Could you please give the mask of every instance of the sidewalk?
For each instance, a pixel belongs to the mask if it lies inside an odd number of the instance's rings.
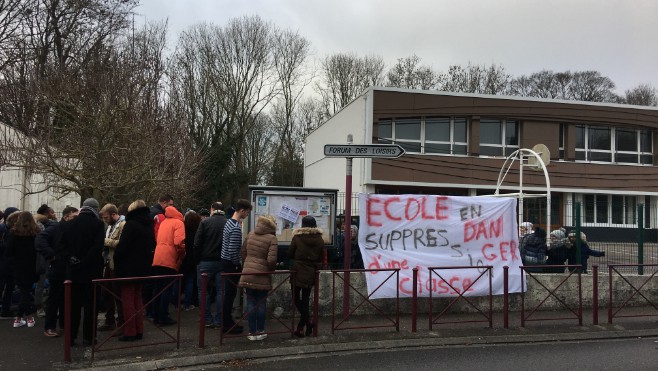
[[[613,325],[607,324],[607,311],[601,310],[599,316],[599,325],[592,325],[591,310],[584,311],[583,326],[579,326],[577,319],[528,321],[525,328],[520,327],[520,313],[510,313],[508,330],[503,328],[503,318],[501,313],[494,313],[493,327],[489,329],[488,322],[472,323],[458,323],[435,325],[429,330],[428,315],[418,316],[417,332],[411,332],[411,316],[400,316],[400,329],[398,333],[394,328],[356,329],[331,332],[331,317],[320,318],[318,337],[296,338],[286,334],[272,334],[264,341],[247,341],[246,336],[225,338],[223,345],[219,345],[220,335],[218,330],[206,329],[206,348],[198,348],[198,310],[181,313],[181,340],[180,349],[176,349],[176,344],[162,344],[129,349],[96,351],[92,362],[90,348],[77,347],[72,349],[73,362],[69,364],[63,363],[63,340],[39,339],[40,344],[50,342],[48,354],[58,354],[51,367],[57,370],[82,369],[109,370],[151,370],[239,361],[251,359],[338,352],[350,352],[373,349],[485,344],[566,341],[579,341],[601,339],[658,336],[658,317],[615,318]],[[144,340],[129,344],[140,345],[164,341],[166,337],[151,324],[147,322]],[[356,317],[345,324],[353,327],[386,324],[386,320],[374,317]],[[657,311],[651,307],[629,308],[624,314],[643,315],[657,315]],[[450,316],[442,321],[487,320],[479,315],[456,315]],[[30,369],[36,365],[3,361],[0,368],[17,369]],[[285,328],[269,317],[266,324],[267,331],[280,331]],[[540,312],[541,317],[565,317],[573,315],[569,312]],[[126,345],[113,338],[100,347],[105,348]],[[109,336],[109,332],[99,332],[98,339],[100,344]],[[177,326],[171,326],[164,329],[175,334]],[[40,330],[37,335],[44,338]]]

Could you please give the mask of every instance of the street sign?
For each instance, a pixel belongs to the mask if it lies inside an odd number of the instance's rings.
[[[345,157],[349,158],[353,157],[376,158],[397,158],[403,155],[405,151],[401,146],[394,144],[385,144],[365,145],[347,144],[343,145],[333,144],[326,144],[324,147],[324,155],[330,157]]]

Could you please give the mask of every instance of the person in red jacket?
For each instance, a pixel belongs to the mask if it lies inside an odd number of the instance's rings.
[[[177,274],[180,268],[182,262],[186,255],[185,242],[185,234],[184,217],[174,206],[168,206],[165,210],[165,218],[160,224],[156,240],[156,247],[152,266],[154,275],[161,276]],[[154,323],[161,326],[171,325],[177,322],[169,317],[168,309],[171,298],[171,287],[166,287],[172,279],[158,279],[155,285],[155,294],[161,293],[154,308]]]

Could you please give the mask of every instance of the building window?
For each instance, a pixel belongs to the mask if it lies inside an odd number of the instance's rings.
[[[468,128],[467,119],[463,117],[429,117],[423,118],[385,119],[379,120],[377,127],[377,142],[384,144],[397,144],[403,147],[406,152],[413,153],[459,155],[466,155],[468,146],[467,135]]]
[[[467,155],[467,122],[465,118],[427,118],[425,121],[425,138],[424,153],[429,153]]]
[[[640,130],[625,128],[619,128],[603,126],[578,125],[576,128],[576,161],[636,164],[651,165],[653,157],[652,148],[651,131],[647,130]]]
[[[611,224],[621,226],[635,226],[636,220],[637,201],[635,196],[613,195],[595,195],[587,194],[583,195],[584,209],[584,223],[593,226],[610,226]]]
[[[481,119],[480,124],[480,155],[489,156],[508,156],[519,149],[518,131],[519,127],[517,121],[511,120],[485,119]]]

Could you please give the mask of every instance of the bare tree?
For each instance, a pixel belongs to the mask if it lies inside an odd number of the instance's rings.
[[[574,73],[569,89],[569,98],[574,100],[600,102],[614,102],[618,101],[618,97],[614,94],[615,84],[610,78],[601,75],[601,73],[597,71],[579,71]]]
[[[328,56],[322,61],[321,72],[321,80],[316,85],[316,89],[321,96],[324,111],[327,116],[330,116],[352,101],[367,88],[371,86],[381,86],[383,82],[384,61],[380,56],[368,56],[361,58],[353,54],[344,54],[340,53]]]
[[[259,131],[262,123],[261,117],[270,103],[281,91],[275,61],[275,27],[256,16],[232,19],[223,27],[205,24],[194,26],[181,35],[169,72],[171,81],[170,94],[172,104],[185,119],[196,148],[203,149],[209,164],[204,170],[212,192],[211,197],[232,201],[236,197],[245,195],[248,184],[257,182],[259,176],[254,174],[250,165],[256,162],[248,156],[257,153],[249,150],[247,138]],[[289,90],[289,94],[293,95],[293,90]]]
[[[164,55],[166,25],[150,25],[134,35],[130,33],[130,14],[136,2],[128,0],[97,0],[77,1],[34,0],[23,2],[30,11],[24,13],[19,30],[23,39],[14,38],[2,45],[15,53],[16,62],[4,69],[0,94],[5,105],[1,111],[3,121],[15,128],[15,135],[2,137],[9,165],[24,168],[43,177],[44,181],[35,192],[54,187],[63,193],[74,192],[84,197],[94,196],[101,201],[125,202],[138,198],[152,199],[163,190],[181,194],[192,183],[197,183],[194,176],[199,159],[187,140],[178,117],[172,116],[164,104],[163,89]]]
[[[658,106],[658,93],[656,89],[649,84],[641,84],[633,88],[625,91],[624,100],[623,98],[624,103],[629,104],[649,106]]]
[[[489,94],[501,94],[507,91],[508,86],[511,76],[505,72],[504,67],[493,64],[488,67],[484,65],[474,65],[470,63],[465,67],[457,65],[450,66],[447,73],[441,75],[440,89],[445,91]]]
[[[273,105],[270,116],[276,132],[276,148],[271,161],[269,181],[269,185],[296,186],[303,184],[303,173],[299,171],[300,163],[303,171],[303,163],[299,143],[303,142],[301,127],[303,123],[296,119],[296,112],[305,87],[310,83],[313,76],[306,67],[306,62],[308,58],[310,49],[310,43],[298,34],[291,31],[276,31],[274,41],[274,61],[281,87],[281,93]],[[271,175],[277,173],[276,177]]]
[[[414,89],[419,89],[426,90],[435,89],[439,81],[439,75],[429,67],[419,65],[421,60],[416,54],[406,58],[399,58],[397,62],[387,73],[387,86]]]

